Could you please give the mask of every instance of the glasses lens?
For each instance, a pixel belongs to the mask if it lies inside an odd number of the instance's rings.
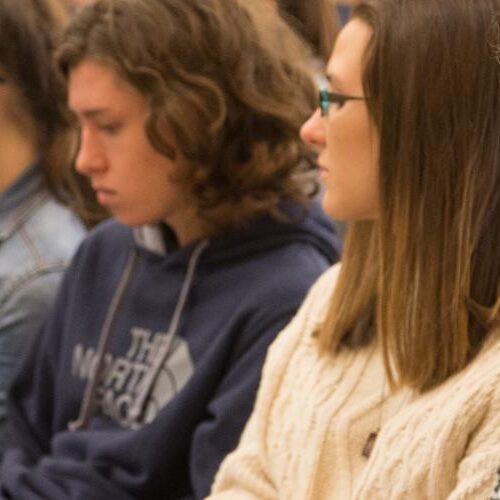
[[[329,105],[328,92],[326,89],[321,89],[319,92],[319,104],[321,111],[321,115],[324,116],[327,114]]]

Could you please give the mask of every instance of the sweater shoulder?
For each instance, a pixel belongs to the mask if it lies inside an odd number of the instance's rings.
[[[287,360],[289,360],[291,355],[304,344],[315,343],[314,333],[320,325],[327,311],[338,277],[340,270],[340,264],[337,263],[326,270],[316,281],[312,286],[301,306],[292,320],[280,334],[270,347],[268,357],[266,364],[272,367],[277,367]]]

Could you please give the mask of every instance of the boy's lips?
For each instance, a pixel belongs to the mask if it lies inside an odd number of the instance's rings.
[[[116,193],[116,191],[105,186],[92,184],[92,187],[95,192],[102,192],[112,194]]]

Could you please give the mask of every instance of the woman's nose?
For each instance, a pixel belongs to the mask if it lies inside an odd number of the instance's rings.
[[[325,118],[321,116],[319,107],[302,126],[300,130],[300,135],[303,141],[311,145],[316,146],[324,146],[325,144],[326,130],[325,132],[326,122]]]

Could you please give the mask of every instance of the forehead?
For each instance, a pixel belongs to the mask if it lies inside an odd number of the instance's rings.
[[[68,105],[74,112],[83,112],[89,109],[111,109],[122,106],[145,108],[146,104],[144,96],[134,87],[120,76],[112,66],[102,62],[91,60],[84,60],[70,70],[68,78]]]
[[[345,25],[338,35],[332,54],[327,66],[327,73],[331,80],[334,87],[339,87],[334,90],[343,91],[347,93],[362,92],[362,81],[361,81],[363,57],[372,33],[370,26],[360,19],[354,18]]]

